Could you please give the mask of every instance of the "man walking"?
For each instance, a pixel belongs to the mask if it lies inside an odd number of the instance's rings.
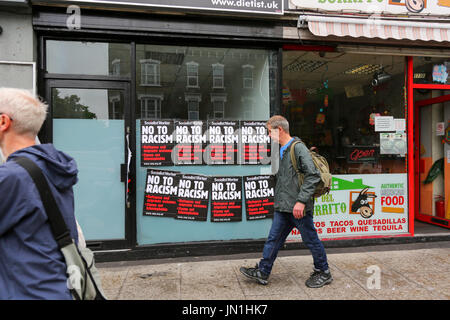
[[[306,146],[302,143],[297,143],[294,148],[299,168],[304,175],[303,185],[299,185],[297,175],[290,158],[290,145],[299,138],[290,136],[288,122],[284,117],[277,115],[270,118],[266,124],[271,139],[281,145],[280,152],[280,162],[279,169],[276,175],[276,180],[274,206],[275,212],[271,228],[263,250],[263,256],[259,263],[253,268],[240,267],[240,272],[249,278],[256,280],[261,284],[266,285],[278,252],[283,245],[291,230],[295,227],[300,231],[303,241],[311,252],[314,263],[313,271],[305,284],[312,288],[318,288],[332,282],[332,277],[328,267],[327,258],[324,248],[317,234],[313,221],[313,208],[314,204],[313,197],[316,185],[320,180],[320,174],[313,161]]]
[[[74,213],[73,185],[77,182],[77,169],[75,161],[69,156],[57,150],[50,144],[35,145],[36,136],[46,117],[47,106],[27,91],[9,88],[0,88],[0,148],[6,161],[0,168],[0,300],[7,299],[21,300],[26,299],[72,299],[67,285],[66,264],[51,231],[47,216],[38,191],[27,171],[13,160],[18,157],[28,157],[40,167],[48,181],[53,195],[73,238],[77,241],[78,236]]]

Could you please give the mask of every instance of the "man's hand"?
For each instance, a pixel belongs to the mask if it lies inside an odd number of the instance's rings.
[[[293,210],[293,214],[296,219],[300,219],[303,218],[304,214],[304,212],[305,204],[301,203],[302,202],[297,202],[294,207]]]

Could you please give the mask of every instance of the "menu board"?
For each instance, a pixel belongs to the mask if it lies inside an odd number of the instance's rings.
[[[174,138],[172,134],[174,129],[174,122],[171,120],[141,120],[141,166],[154,166],[173,165],[171,157],[172,150],[174,146]]]
[[[212,181],[211,191],[211,222],[218,222],[242,221],[242,177],[214,177]]]
[[[199,165],[203,164],[203,154],[207,143],[206,130],[206,122],[200,121],[180,120],[182,121],[175,121],[174,127],[175,125],[174,137],[175,147],[174,162],[178,165]]]
[[[237,164],[238,162],[239,129],[239,121],[224,121],[208,120],[208,145],[206,149],[207,164]]]
[[[264,121],[240,121],[241,140],[240,151],[240,158],[241,164],[269,164],[270,162],[271,149],[270,138]]]
[[[246,203],[246,208],[247,220],[255,220],[259,219],[272,218],[274,213],[274,197],[275,179],[273,175],[257,175],[253,176],[244,176],[244,188]]]
[[[154,170],[148,169],[147,174],[144,199],[144,205],[143,214],[147,216],[170,217],[175,217],[177,212],[177,198],[178,192],[179,176],[177,172],[171,171]]]
[[[207,219],[209,196],[209,192],[211,185],[211,178],[202,175],[182,174],[179,179],[178,189],[177,212],[176,218],[178,219],[202,221],[206,221]]]

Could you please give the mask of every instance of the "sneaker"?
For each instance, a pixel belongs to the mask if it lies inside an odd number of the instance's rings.
[[[255,268],[250,268],[242,267],[240,268],[240,272],[247,277],[255,280],[259,283],[263,285],[267,285],[269,276],[261,271],[258,267],[258,264],[256,264]]]
[[[310,288],[319,288],[325,285],[330,284],[333,280],[333,279],[330,272],[326,272],[319,270],[314,270],[311,274],[309,279],[305,282],[306,286]]]

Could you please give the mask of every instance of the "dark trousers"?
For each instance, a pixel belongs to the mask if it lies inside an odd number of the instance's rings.
[[[263,250],[263,257],[259,263],[259,269],[266,274],[270,274],[275,260],[281,247],[282,247],[287,237],[293,228],[295,227],[300,231],[303,241],[311,252],[313,259],[315,269],[324,271],[328,269],[327,257],[322,243],[319,238],[313,222],[312,212],[305,215],[302,219],[296,219],[292,213],[276,212],[274,214],[273,222]]]

